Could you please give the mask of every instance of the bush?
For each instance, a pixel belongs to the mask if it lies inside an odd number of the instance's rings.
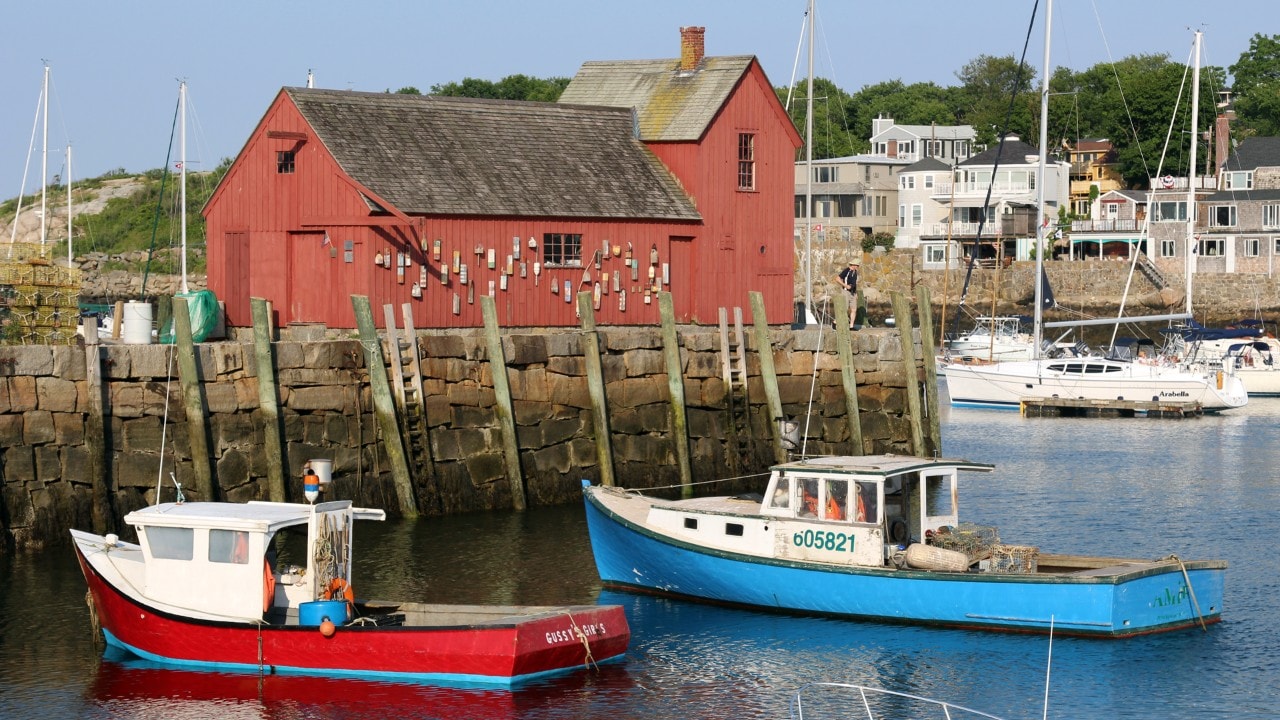
[[[870,253],[877,247],[882,247],[887,251],[893,249],[895,242],[895,235],[887,232],[879,232],[870,236],[864,237],[862,241],[862,248],[864,252]]]

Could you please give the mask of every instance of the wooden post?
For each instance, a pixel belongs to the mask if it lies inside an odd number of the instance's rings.
[[[489,359],[497,403],[496,408],[502,436],[503,449],[513,497],[513,508],[522,511],[527,507],[514,418],[514,413],[509,384],[508,373],[497,320],[495,302],[493,296],[483,295],[481,301]]]
[[[123,323],[123,301],[118,300],[114,303],[113,312],[113,319],[111,336],[113,340],[119,340],[121,336]]]
[[[101,361],[101,346],[99,342],[97,320],[93,319],[84,321],[85,358],[87,405],[85,444],[87,455],[87,472],[92,484],[92,501],[91,516],[94,532],[101,535],[114,531],[115,525],[111,501],[112,491],[107,462],[105,431],[105,400]]]
[[[676,332],[672,296],[670,292],[664,291],[658,294],[665,364],[668,377],[668,384],[672,415],[672,440],[675,445],[683,497],[690,498],[693,494],[690,451],[688,437],[683,371],[678,340]]]
[[[258,382],[258,395],[264,432],[264,448],[267,464],[267,479],[268,499],[274,502],[287,502],[283,437],[275,363],[273,340],[275,336],[271,305],[266,299],[254,297],[251,301],[254,335],[254,352]]]
[[[895,321],[895,326],[899,331],[902,350],[902,360],[906,384],[909,418],[909,424],[911,431],[911,451],[918,456],[927,456],[927,451],[924,445],[921,408],[919,375],[917,370],[913,337],[913,326],[910,302],[901,292],[892,292],[891,300]]]
[[[417,512],[414,491],[388,382],[386,368],[369,301],[367,296],[352,295],[353,307],[368,370],[376,417],[390,464],[400,510],[404,517],[417,517]]]
[[[192,459],[196,499],[209,501],[216,500],[208,439],[208,415],[204,400],[198,362],[192,338],[189,310],[185,298],[174,298],[175,343]]]
[[[770,430],[776,462],[781,463],[787,461],[787,455],[782,443],[782,429],[780,424],[783,418],[777,381],[762,294],[753,290],[749,295],[752,309],[753,323],[761,369],[761,376],[768,404],[770,416]]]
[[[599,338],[596,328],[593,305],[594,299],[593,293],[584,291],[577,294],[577,300],[582,330],[583,345],[582,349],[587,376],[588,388],[593,410],[593,426],[597,456],[601,474],[601,483],[606,486],[615,486],[615,479],[607,399],[604,384]]]
[[[846,322],[837,320],[835,327],[837,338],[837,345],[841,367],[841,374],[846,403],[847,420],[852,454],[861,455],[865,454],[860,422],[860,412],[856,384],[856,372],[853,364],[852,341],[851,333]],[[848,317],[848,309],[849,297],[848,293],[841,292],[834,295],[835,315],[837,319]]]
[[[934,343],[931,300],[931,295],[928,287],[922,284],[917,287],[916,292],[918,313],[920,317],[920,330],[925,376],[925,392],[927,400],[925,411],[929,421],[927,437],[929,445],[929,455],[935,455],[941,451],[941,439],[939,409],[939,395],[937,377],[937,348]]]

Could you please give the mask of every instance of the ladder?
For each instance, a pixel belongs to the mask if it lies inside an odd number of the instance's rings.
[[[741,307],[733,307],[734,321],[732,330],[729,325],[727,308],[721,307],[719,311],[719,323],[723,380],[726,392],[728,419],[729,448],[727,452],[730,470],[737,474],[742,473],[744,460],[750,456],[753,447],[750,418],[750,407],[747,388],[746,354],[743,329],[743,316]]]
[[[1138,254],[1137,269],[1155,286],[1157,290],[1163,290],[1169,285],[1155,265],[1144,252]]]
[[[421,366],[411,306],[406,302],[402,307],[403,319],[403,334],[398,333],[393,305],[388,304],[384,306],[393,388],[399,425],[412,475],[434,477],[434,471],[427,420]]]

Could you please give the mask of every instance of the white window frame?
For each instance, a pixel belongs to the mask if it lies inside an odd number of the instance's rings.
[[[922,204],[916,203],[911,205],[911,219],[912,227],[920,227],[923,219],[923,208]]]
[[[1236,227],[1238,218],[1236,205],[1232,204],[1224,205],[1213,205],[1209,207],[1209,212],[1208,219],[1210,227]]]
[[[1253,188],[1253,183],[1254,175],[1253,171],[1224,171],[1223,176],[1224,185],[1223,190],[1244,190]]]
[[[1201,257],[1222,257],[1225,253],[1225,238],[1222,236],[1216,236],[1202,235],[1199,239],[1197,245],[1197,254]]]
[[[1280,204],[1267,204],[1262,207],[1262,228],[1276,228],[1280,227]]]
[[[1169,239],[1161,240],[1161,257],[1176,257],[1177,253],[1176,249],[1177,243],[1175,240]]]
[[[907,207],[904,203],[899,205],[898,227],[906,227],[906,217]]]
[[[943,265],[946,261],[946,246],[941,244],[928,244],[924,246],[924,262],[931,265]]]
[[[924,180],[923,187],[926,189],[930,189],[934,188],[934,177],[931,173],[924,176]]]
[[[1155,203],[1154,221],[1159,222],[1186,222],[1187,202],[1170,200],[1168,201],[1160,201]],[[1173,206],[1175,217],[1165,217],[1165,206]]]
[[[1247,257],[1257,257],[1261,255],[1260,249],[1261,247],[1261,239],[1256,237],[1248,237],[1243,239],[1242,246],[1243,255]]]

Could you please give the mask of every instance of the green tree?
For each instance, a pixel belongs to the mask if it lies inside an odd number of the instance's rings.
[[[851,130],[848,119],[853,101],[847,93],[826,78],[813,78],[813,157],[817,159],[842,157],[865,151],[867,146],[866,135],[860,136]],[[791,94],[788,113],[802,137],[806,129],[807,95],[807,82],[798,85]],[[788,93],[787,88],[774,88],[780,100],[786,107]],[[805,151],[802,147],[798,155],[803,159]]]
[[[518,74],[508,76],[497,82],[474,78],[466,78],[460,82],[453,82],[433,85],[430,92],[434,95],[507,100],[556,102],[571,79],[562,77],[541,79]]]
[[[1229,69],[1234,79],[1233,90],[1236,96],[1235,107],[1240,126],[1244,132],[1268,136],[1280,135],[1280,35],[1265,36],[1256,33],[1250,40],[1250,46]]]
[[[1021,66],[1012,56],[996,57],[983,54],[970,61],[956,75],[961,82],[956,116],[958,121],[973,126],[979,143],[991,143],[997,139],[1001,131],[1017,134],[1033,143],[1038,135],[1039,95],[1032,90],[1036,85],[1036,71],[1028,65]]]

